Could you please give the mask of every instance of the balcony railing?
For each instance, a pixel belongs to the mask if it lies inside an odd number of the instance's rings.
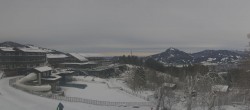
[[[37,62],[46,62],[46,60],[35,60],[33,61],[0,61],[0,63],[24,63]]]
[[[0,57],[24,57],[29,56],[27,57],[34,56],[41,56],[46,57],[46,55],[0,55]]]

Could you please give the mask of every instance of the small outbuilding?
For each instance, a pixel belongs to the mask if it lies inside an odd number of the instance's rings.
[[[36,79],[38,79],[38,83],[39,85],[43,84],[47,84],[51,85],[52,88],[52,92],[55,92],[58,88],[59,83],[59,79],[61,79],[61,76],[54,74],[52,74],[52,68],[48,66],[44,66],[40,67],[34,68],[34,72],[36,73],[38,78]]]
[[[163,85],[162,85],[164,89],[172,89],[172,90],[176,89],[177,85],[176,87],[176,84],[170,83],[163,83]]]
[[[38,77],[37,80],[38,78],[38,84],[41,85],[42,83],[41,79],[44,78],[51,76],[51,74],[52,68],[47,66],[41,66],[43,67],[38,67],[34,68],[34,70]]]
[[[211,90],[213,91],[211,92],[222,93],[227,93],[229,89],[229,86],[227,85],[215,85],[213,86],[212,86]]]

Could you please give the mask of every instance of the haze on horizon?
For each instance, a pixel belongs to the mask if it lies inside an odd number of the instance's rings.
[[[162,51],[170,47],[174,47],[190,51],[206,49],[221,49],[242,50],[247,48],[248,43],[247,34],[250,33],[250,15],[248,12],[250,9],[250,0],[172,0],[31,0],[0,0],[0,41],[12,41],[20,43],[37,45],[43,47],[55,49],[67,52],[72,52],[119,53],[128,52],[132,50],[139,53],[141,52],[156,53]]]

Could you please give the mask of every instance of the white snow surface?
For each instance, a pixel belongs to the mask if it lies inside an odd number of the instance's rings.
[[[71,55],[81,61],[88,61],[88,59],[87,59],[82,55],[78,53],[68,53]]]
[[[47,58],[67,58],[68,56],[64,54],[46,54]]]
[[[81,81],[90,82],[104,83],[108,82],[106,80],[101,78],[90,76],[71,76],[74,78]]]
[[[78,81],[89,82],[96,83],[100,83],[105,84],[105,82],[107,87],[108,85],[108,87],[117,89],[117,90],[122,88],[123,90],[122,90],[124,93],[124,90],[131,93],[133,93],[146,98],[146,97],[151,96],[155,93],[152,91],[148,91],[132,92],[134,91],[130,89],[126,84],[123,79],[116,78],[104,79],[96,77],[88,76],[73,76],[73,78],[74,78]]]
[[[99,106],[81,103],[66,102],[64,101],[54,100],[46,98],[41,97],[27,93],[9,86],[9,79],[11,78],[5,78],[1,80],[0,81],[0,109],[3,110],[56,110],[56,108],[59,102],[61,102],[64,106],[64,110],[150,110],[150,108],[148,107],[133,108],[131,107],[125,107],[105,106]]]
[[[65,95],[71,97],[81,97],[81,98],[97,100],[104,101],[121,102],[146,102],[145,100],[138,98],[132,95],[126,93],[118,89],[110,89],[106,84],[102,83],[94,83],[86,82],[74,81],[73,84],[85,84],[88,86],[84,89],[81,89],[69,87],[63,87],[63,88],[65,91]]]
[[[12,51],[16,51],[11,47],[1,47],[0,49],[3,51],[11,52]]]
[[[60,63],[63,64],[72,64],[81,65],[94,64],[98,64],[96,62],[90,61],[89,62],[79,63],[69,63],[71,62],[67,63],[68,62],[64,63]]]
[[[142,107],[138,108],[117,106],[99,106],[82,103],[78,103],[68,102],[50,99],[42,97],[41,97],[27,93],[9,86],[9,79],[12,79],[10,78],[5,78],[1,80],[0,81],[0,109],[3,110],[55,110],[60,101],[64,106],[64,110],[151,110],[151,108],[149,107]],[[220,107],[224,110],[246,110],[248,106],[236,105],[229,105]],[[174,106],[172,110],[186,110],[186,107],[182,105],[184,104],[179,103],[175,105]],[[194,108],[191,110],[207,110],[207,108],[197,107],[198,108]]]
[[[217,63],[213,63],[205,61],[200,63],[203,65],[206,66],[219,65]]]
[[[38,67],[34,69],[41,72],[49,71],[53,69],[52,68],[47,66],[42,66],[44,67]]]
[[[216,60],[216,58],[208,58],[207,61],[210,62]]]
[[[20,50],[24,52],[36,52],[45,53],[46,51],[41,49],[35,48],[17,48]]]
[[[227,92],[228,91],[228,87],[230,86],[224,85],[215,85],[213,86],[212,87],[212,91],[221,92]]]
[[[53,50],[44,48],[37,47],[32,45],[28,45],[28,47],[34,49],[38,49],[42,50],[47,53],[53,52]]]

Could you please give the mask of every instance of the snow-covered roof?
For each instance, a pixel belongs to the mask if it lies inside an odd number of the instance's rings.
[[[0,50],[8,52],[12,51],[16,51],[16,49],[17,49],[24,52],[38,52],[43,53],[47,51],[37,48],[33,47],[21,47],[14,49],[14,47],[0,47]]]
[[[29,48],[35,49],[39,49],[44,51],[48,53],[51,52],[52,52],[54,51],[49,49],[37,47],[32,45],[28,45]]]
[[[24,52],[36,52],[45,53],[46,51],[36,48],[17,48],[20,50]]]
[[[215,85],[213,86],[212,87],[212,91],[215,92],[227,92],[229,87],[228,85]]]
[[[14,48],[10,47],[0,47],[1,50],[4,51],[8,52],[15,51]]]
[[[60,64],[73,65],[81,65],[94,64],[98,64],[95,62],[87,62],[83,63],[62,63]]]
[[[40,67],[34,68],[34,69],[40,72],[43,72],[52,70],[52,68],[47,66],[42,66],[44,67]]]
[[[88,61],[88,59],[87,59],[82,55],[78,53],[68,53],[71,55],[81,61]]]
[[[228,74],[228,72],[219,72],[218,75],[224,75]]]
[[[205,61],[200,63],[205,66],[214,66],[219,65],[217,63],[213,63]]]
[[[67,58],[68,56],[64,54],[47,54],[47,56],[46,54],[47,58]]]
[[[170,83],[163,83],[163,87],[167,87],[172,88],[176,86],[176,84]]]

